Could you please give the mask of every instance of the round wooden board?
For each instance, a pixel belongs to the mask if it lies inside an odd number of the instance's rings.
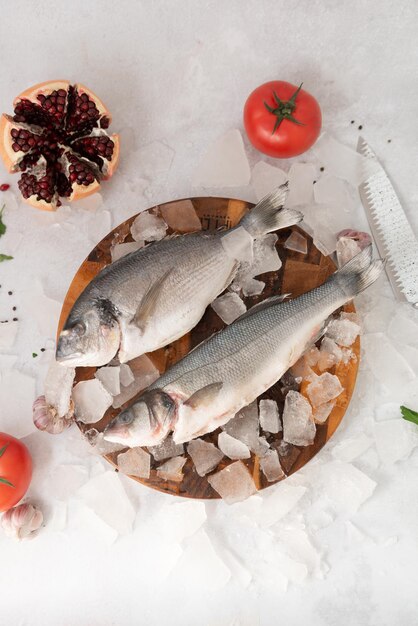
[[[244,298],[247,308],[271,295],[279,293],[288,293],[295,297],[323,283],[328,276],[335,271],[335,266],[331,259],[322,255],[314,245],[310,236],[297,226],[278,232],[277,250],[282,261],[282,268],[277,272],[272,272],[256,277],[266,283],[262,295]],[[344,389],[326,423],[318,426],[314,443],[310,446],[300,448],[292,446],[288,457],[281,457],[282,467],[287,475],[293,474],[308,462],[323,446],[333,434],[343,418],[353,392],[359,364],[360,342],[358,337],[352,349],[356,357],[329,370],[338,376]],[[78,296],[97,273],[111,261],[111,248],[114,244],[131,241],[130,228],[135,215],[117,227],[95,247],[76,273],[66,296],[61,313],[58,329],[58,335],[72,307]],[[149,209],[158,214],[176,209],[176,204],[187,202],[192,203],[201,221],[203,230],[213,230],[223,226],[230,227],[236,225],[244,213],[254,205],[244,201],[224,198],[198,197],[166,203]],[[212,308],[208,307],[201,321],[190,333],[173,343],[148,355],[161,374],[204,339],[225,326]],[[220,498],[204,477],[200,477],[196,472],[191,458],[187,456],[187,461],[183,469],[184,477],[180,483],[163,480],[157,476],[156,463],[152,462],[150,479],[131,477],[139,482],[160,491],[186,497],[207,499]],[[300,230],[308,241],[308,253],[303,254],[288,250],[283,245],[292,230]],[[275,484],[267,482],[259,467],[259,460],[253,453],[251,458],[244,461],[252,475],[258,490]],[[274,398],[282,411],[284,400],[278,382],[259,398]],[[120,410],[111,407],[100,422],[94,425],[100,432]],[[92,378],[96,368],[77,368],[75,382]],[[216,443],[219,430],[202,437],[208,441]],[[105,458],[117,468],[116,460],[119,453],[106,454]],[[273,447],[280,441],[282,434],[267,437]],[[217,471],[232,462],[224,458],[218,466]],[[350,303],[344,307],[344,311],[355,312],[354,304]],[[81,431],[87,431],[92,425],[77,423]]]

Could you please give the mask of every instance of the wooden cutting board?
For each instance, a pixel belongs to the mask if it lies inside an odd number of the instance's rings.
[[[262,295],[244,298],[247,308],[274,294],[289,293],[295,297],[321,284],[336,268],[331,259],[322,255],[314,245],[310,236],[297,226],[278,232],[277,250],[282,261],[281,270],[256,277],[267,284]],[[306,447],[293,447],[291,453],[281,464],[287,475],[294,473],[306,464],[324,445],[336,430],[346,411],[354,389],[360,359],[360,341],[358,337],[352,348],[356,358],[329,370],[338,376],[344,389],[326,423],[318,426],[314,443]],[[92,251],[76,273],[66,296],[61,313],[58,329],[59,333],[76,299],[93,277],[112,260],[110,251],[113,244],[132,241],[129,229],[136,216],[133,216],[109,233]],[[223,226],[230,227],[236,225],[244,213],[253,206],[248,202],[224,198],[198,197],[155,206],[151,210],[158,215],[163,209],[177,210],[176,203],[191,202],[201,221],[203,230],[213,230]],[[225,325],[209,306],[199,324],[187,335],[167,346],[148,355],[161,373],[185,355],[200,342]],[[183,469],[184,477],[180,483],[165,481],[157,476],[156,465],[153,461],[150,479],[132,478],[157,490],[186,497],[210,499],[219,497],[204,477],[198,476],[191,459],[187,456],[187,461]],[[284,245],[292,230],[299,230],[308,240],[308,253],[303,254],[287,250]],[[258,488],[263,489],[274,484],[267,482],[259,467],[259,460],[253,453],[251,458],[244,462],[252,474]],[[282,411],[284,401],[279,383],[259,397],[275,399]],[[75,382],[92,378],[96,368],[77,368]],[[101,421],[94,425],[100,432],[107,424],[120,410],[110,408]],[[216,443],[219,430],[204,436],[204,440]],[[117,469],[117,453],[104,456]],[[269,437],[269,441],[274,445],[283,437],[280,433]],[[223,458],[216,471],[233,462]],[[351,303],[343,307],[345,311],[353,312],[355,307]],[[80,430],[86,431],[90,426],[78,423]]]

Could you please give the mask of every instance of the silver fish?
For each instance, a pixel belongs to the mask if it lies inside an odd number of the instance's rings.
[[[227,238],[238,231],[251,243],[269,232],[298,223],[303,217],[299,211],[282,208],[288,185],[284,185],[262,200],[242,218],[238,226],[229,231],[201,232],[166,239],[129,254],[106,267],[94,278],[75,302],[59,338],[56,354],[56,360],[72,367],[83,366],[100,366],[108,363],[118,354],[120,362],[125,362],[145,353],[153,351],[181,337],[196,325],[207,307],[232,281],[241,264],[226,246]]]
[[[323,333],[330,315],[375,281],[383,268],[383,260],[372,261],[371,245],[337,271],[322,285],[292,300],[281,302],[281,297],[274,296],[255,306],[229,326],[198,346],[166,372],[146,390],[144,394],[112,421],[105,432],[105,439],[131,446],[154,445],[162,441],[172,429],[175,443],[182,443],[212,431],[228,422],[241,408],[249,404],[278,380]]]

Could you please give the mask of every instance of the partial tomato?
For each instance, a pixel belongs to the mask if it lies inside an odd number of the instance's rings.
[[[320,108],[315,98],[301,88],[284,81],[270,81],[256,88],[249,96],[244,107],[244,126],[250,141],[259,151],[272,157],[281,158],[287,158],[299,155],[306,151],[314,144],[320,133],[322,120]]]
[[[0,433],[0,512],[8,510],[19,502],[25,494],[30,484],[32,473],[32,461],[28,450],[25,445],[15,438],[4,433]]]

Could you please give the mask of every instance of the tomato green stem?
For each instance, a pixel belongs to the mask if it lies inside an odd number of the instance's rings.
[[[4,478],[0,477],[0,484],[5,484],[14,488],[14,486],[11,482]],[[8,444],[5,444],[0,450],[0,458],[2,457],[6,450],[8,446]]]
[[[274,134],[284,119],[287,119],[298,125],[305,125],[293,116],[294,109],[296,108],[296,99],[302,87],[303,83],[300,84],[300,85],[290,98],[286,101],[281,100],[274,90],[273,93],[273,97],[277,106],[273,107],[268,104],[264,100],[264,104],[267,110],[272,114],[276,116],[276,118],[273,129],[272,134]]]

